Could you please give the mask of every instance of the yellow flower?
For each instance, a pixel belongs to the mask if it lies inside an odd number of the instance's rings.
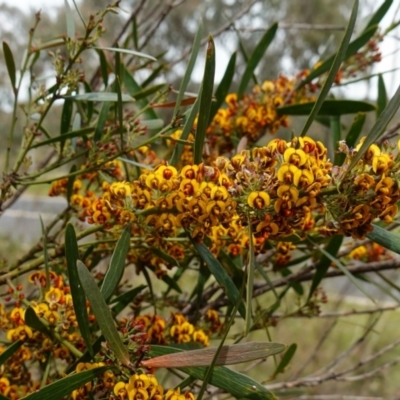
[[[12,329],[7,332],[7,339],[11,341],[15,341],[19,340],[24,341],[30,338],[32,338],[33,334],[32,330],[29,326],[25,325],[23,325],[16,328],[17,329]]]
[[[392,167],[394,163],[393,161],[388,154],[382,154],[373,156],[372,161],[372,168],[376,175],[381,175],[387,171],[388,169]]]
[[[295,164],[283,163],[279,169],[277,173],[277,177],[280,182],[284,182],[288,184],[290,184],[296,181],[299,182],[300,178],[301,178],[302,174],[301,170],[294,165]]]
[[[214,200],[224,200],[228,199],[229,195],[229,193],[226,188],[225,186],[215,186],[211,189],[210,197]]]
[[[293,147],[289,147],[284,153],[284,158],[285,162],[287,162],[296,166],[301,166],[305,164],[308,158],[306,154],[303,150],[299,149],[294,149]]]
[[[296,173],[293,177],[293,183],[297,186],[301,188],[304,188],[310,185],[314,182],[314,177],[313,172],[307,169],[302,169],[304,170],[300,170],[300,174]]]
[[[258,191],[260,192],[252,192],[248,197],[247,202],[250,207],[257,209],[261,209],[269,206],[270,204],[270,197],[268,193]]]
[[[127,182],[115,182],[110,185],[109,190],[115,197],[122,199],[124,199],[131,196],[131,184]]]
[[[160,175],[163,179],[168,180],[178,175],[176,168],[172,166],[159,165],[154,169],[154,173],[157,175]]]
[[[59,303],[63,296],[63,292],[60,289],[52,287],[49,290],[45,295],[45,299],[50,305],[50,306],[56,303]]]
[[[209,338],[201,328],[200,330],[196,330],[193,334],[193,340],[202,344],[207,347],[208,345],[209,347]]]

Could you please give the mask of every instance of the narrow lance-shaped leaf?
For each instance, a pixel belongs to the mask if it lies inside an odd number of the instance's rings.
[[[372,26],[358,37],[352,41],[349,45],[344,58],[346,60],[353,55],[362,47],[366,44],[377,31],[377,26]],[[300,88],[326,72],[330,69],[335,59],[336,55],[333,55],[330,57],[316,68],[310,71],[309,75],[302,80],[298,88]]]
[[[150,55],[140,52],[123,48],[115,47],[93,47],[94,49],[99,50],[106,50],[116,52],[123,53],[140,57],[149,59],[153,61],[157,61],[158,60],[154,57]]]
[[[294,343],[293,344],[289,346],[282,358],[275,371],[272,377],[273,380],[278,374],[283,373],[285,369],[292,359],[297,349],[297,345],[298,344]]]
[[[312,282],[309,294],[308,299],[309,300],[320,283],[325,276],[331,264],[331,260],[327,256],[323,255],[316,267],[316,271]],[[334,256],[336,255],[340,248],[343,240],[343,236],[337,235],[332,237],[326,247],[326,252]]]
[[[99,50],[97,50],[98,56],[99,54],[100,66],[100,70],[104,84],[105,87],[109,86],[108,85],[108,74],[109,66],[106,58],[103,51]]]
[[[218,110],[222,105],[229,91],[235,73],[236,57],[237,55],[235,51],[231,57],[226,68],[224,75],[215,93],[215,100],[212,104],[209,119],[210,124]]]
[[[400,235],[394,233],[382,228],[377,225],[373,224],[373,231],[368,233],[366,236],[371,240],[392,251],[400,255]]]
[[[8,346],[0,355],[0,366],[2,366],[7,360],[9,358],[22,346],[24,342],[20,340],[17,340]]]
[[[350,41],[351,36],[354,29],[355,24],[357,16],[358,6],[358,0],[355,0],[349,22],[346,31],[332,65],[328,75],[312,110],[302,130],[301,136],[305,136],[308,130],[318,113],[335,79],[337,73],[343,60],[345,59],[346,54]]]
[[[65,235],[65,250],[69,282],[73,305],[79,328],[88,350],[92,357],[94,356],[91,343],[90,334],[90,329],[88,321],[88,315],[85,296],[79,277],[76,264],[79,258],[79,254],[76,235],[73,225],[69,223],[66,228]]]
[[[32,393],[28,395],[23,398],[25,400],[54,400],[63,398],[72,393],[76,389],[82,386],[86,383],[92,380],[97,376],[102,373],[106,371],[111,368],[108,365],[103,367],[99,367],[84,371],[64,377],[42,388],[38,391]]]
[[[278,23],[274,23],[266,32],[263,36],[250,57],[241,81],[239,86],[238,95],[239,100],[243,96],[254,72],[260,61],[264,56],[266,51],[274,38],[278,27]]]
[[[377,118],[382,113],[385,108],[387,104],[387,94],[385,85],[384,80],[381,74],[379,74],[378,77],[378,89],[377,110]]]
[[[75,25],[73,16],[72,11],[69,4],[68,0],[64,0],[65,7],[65,11],[67,28],[67,34],[70,39],[74,39],[75,35]]]
[[[318,248],[320,252],[330,260],[342,271],[344,275],[346,275],[353,284],[364,294],[374,302],[375,302],[375,299],[360,285],[358,281],[348,270],[340,261],[339,259],[338,259],[328,252],[323,248]]]
[[[200,104],[201,89],[199,95],[197,98],[192,108],[191,108],[184,125],[180,138],[182,140],[187,140],[188,137],[193,127],[193,124],[198,112]],[[175,146],[173,153],[169,162],[170,165],[176,166],[180,159],[184,146],[184,145],[178,142]]]
[[[49,268],[48,255],[47,240],[47,236],[42,217],[40,216],[39,215],[41,226],[42,235],[43,247],[44,263],[45,267],[46,285],[46,291],[49,290],[50,286],[50,275]]]
[[[253,236],[251,226],[250,219],[248,216],[249,222],[248,226],[249,232],[249,244],[250,242],[248,256],[247,274],[246,297],[246,316],[245,337],[249,334],[251,326],[252,316],[252,311],[253,289],[254,283],[255,261],[255,254],[254,249]]]
[[[396,92],[373,126],[370,131],[363,143],[361,147],[352,159],[350,164],[342,178],[341,184],[344,182],[346,177],[361,158],[370,146],[372,144],[382,135],[386,127],[395,114],[398,109],[400,105],[400,85],[396,91]]]
[[[9,75],[13,90],[14,92],[16,89],[16,70],[14,58],[10,48],[7,42],[3,41],[2,43],[3,47],[3,51],[6,63],[7,70]]]
[[[333,116],[335,117],[331,117],[330,124],[332,139],[332,149],[334,152],[334,165],[342,165],[344,161],[346,155],[337,151],[339,143],[341,140],[341,128],[340,117],[338,116]]]
[[[216,366],[231,365],[255,360],[268,357],[280,353],[286,349],[286,345],[278,343],[266,342],[248,342],[231,345],[222,346],[215,363]],[[194,350],[170,354],[157,357],[148,360],[142,361],[143,366],[151,368],[166,368],[197,367],[209,366],[216,353],[217,348],[203,348],[205,349]]]
[[[206,132],[209,123],[209,119],[212,101],[215,70],[215,44],[211,35],[209,38],[206,56],[205,68],[203,77],[199,112],[194,147],[194,163],[199,165],[202,161],[203,149]]]
[[[129,250],[130,240],[130,231],[132,225],[128,224],[123,231],[117,243],[112,255],[110,262],[109,267],[104,278],[101,288],[101,293],[107,303],[122,278],[125,267],[126,258]]]
[[[42,321],[40,319],[37,315],[32,307],[28,307],[25,312],[24,317],[25,323],[30,327],[40,332],[49,337],[52,337],[52,334]]]
[[[110,311],[94,279],[84,264],[78,260],[77,265],[78,274],[86,295],[90,302],[92,310],[96,318],[98,324],[111,349],[114,353],[117,359],[123,364],[129,367],[131,364],[129,358],[129,353],[127,349],[124,345],[120,336],[115,326],[115,324]]]
[[[62,111],[60,129],[60,134],[63,135],[71,130],[70,129],[70,128],[73,110],[73,101],[69,99],[65,99]],[[65,139],[61,138],[61,152],[63,148],[65,143]]]
[[[276,397],[262,385],[247,376],[224,367],[215,367],[212,372],[209,382],[210,384],[231,394],[236,398],[240,399],[263,400],[276,400]],[[150,356],[155,356],[174,353],[182,350],[173,347],[152,345],[149,352]],[[207,372],[207,368],[203,367],[184,367],[186,368],[179,368],[184,372],[198,379],[203,380]]]
[[[363,128],[366,118],[366,114],[364,113],[358,113],[355,117],[351,126],[346,136],[346,142],[347,146],[352,147],[354,147],[357,140]]]
[[[236,303],[240,301],[240,306],[239,304],[238,310],[241,316],[245,319],[245,307],[243,303],[240,299],[240,293],[230,277],[220,263],[212,254],[206,246],[202,243],[197,242],[191,238],[192,243],[196,248],[200,256],[208,266],[211,272],[219,284],[219,285],[223,287],[226,295],[232,305],[238,304]]]
[[[95,129],[95,133],[93,139],[95,142],[100,141],[102,136],[105,124],[107,120],[110,107],[110,102],[104,102],[101,108],[98,118],[97,124]]]
[[[93,92],[89,93],[86,93],[68,96],[64,96],[65,99],[70,99],[78,101],[83,101],[106,102],[118,102],[118,93],[106,92]],[[122,102],[133,102],[136,100],[130,96],[126,94],[122,94]]]
[[[186,70],[184,76],[182,80],[176,102],[173,114],[173,117],[176,118],[178,114],[179,109],[191,76],[197,57],[200,48],[200,44],[202,35],[203,25],[202,21],[200,21],[198,27],[195,37],[193,45],[192,50]]]
[[[325,99],[321,106],[318,113],[319,116],[337,116],[362,112],[366,112],[375,111],[376,109],[375,105],[364,101],[347,100]],[[287,105],[277,108],[278,115],[309,115],[315,105],[315,102],[307,102],[307,103]]]
[[[367,24],[364,30],[364,31],[371,27],[371,26],[378,25],[386,14],[389,9],[393,3],[393,0],[385,0],[381,5],[376,12],[372,15]]]

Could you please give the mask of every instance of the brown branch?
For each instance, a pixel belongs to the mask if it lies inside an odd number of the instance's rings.
[[[13,194],[10,198],[1,205],[0,214],[0,218],[3,213],[6,210],[10,207],[16,202],[29,186],[30,185],[26,185],[24,186],[20,186]],[[56,152],[55,148],[38,164],[37,169],[39,170],[45,167],[50,161],[56,153]]]
[[[399,133],[398,131],[400,127],[400,122],[396,124],[391,128],[384,133],[381,137],[376,140],[376,144],[378,145],[382,145],[383,142],[395,136],[399,135]]]

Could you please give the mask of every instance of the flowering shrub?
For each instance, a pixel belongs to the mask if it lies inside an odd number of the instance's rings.
[[[35,44],[34,33],[40,17],[32,31],[18,82],[12,50],[3,42],[5,60],[15,94],[14,121],[23,75],[31,73],[31,98],[24,107],[26,118],[23,140],[13,167],[11,147],[7,149],[0,201],[3,212],[31,185],[50,185],[48,195],[65,197],[67,208],[46,227],[37,243],[13,263],[6,261],[0,273],[0,283],[4,288],[0,303],[1,348],[0,398],[172,400],[201,399],[209,383],[212,396],[229,394],[237,398],[273,399],[272,390],[308,385],[309,379],[263,384],[223,366],[275,356],[277,366],[268,365],[271,382],[284,373],[297,348],[270,341],[236,344],[253,333],[273,327],[289,315],[319,317],[328,298],[321,285],[329,276],[346,275],[357,286],[356,274],[370,270],[398,268],[399,238],[392,230],[398,226],[398,203],[400,199],[400,142],[388,140],[393,132],[383,132],[400,103],[400,91],[395,94],[368,133],[361,135],[366,112],[375,110],[375,106],[363,101],[326,99],[330,87],[361,73],[380,58],[378,43],[384,37],[374,25],[382,19],[389,3],[385,2],[359,37],[349,45],[357,11],[357,1],[337,54],[290,78],[282,75],[245,91],[261,57],[259,50],[250,57],[238,91],[230,89],[235,67],[234,55],[218,88],[214,92],[215,44],[209,37],[203,81],[197,97],[185,98],[186,78],[172,104],[166,100],[172,90],[165,84],[143,89],[133,76],[157,59],[133,50],[97,46],[103,34],[103,18],[119,9],[117,3],[84,21],[84,34],[77,37],[71,30],[57,42]],[[36,84],[33,71],[39,52],[49,48],[57,80],[51,87]],[[100,56],[100,84],[89,84],[81,55],[94,48]],[[333,140],[327,143],[307,132],[312,122],[320,116],[329,116]],[[286,138],[269,136],[291,126],[291,115],[307,115],[303,130]],[[45,129],[45,120],[63,98],[60,135]],[[358,113],[344,141],[341,136],[340,115]],[[160,383],[159,369],[168,368],[178,376],[178,385]],[[269,28],[256,50],[273,40],[278,24]],[[160,119],[157,109],[174,106],[173,114]],[[138,60],[133,66],[121,59],[125,51]],[[191,55],[193,61],[200,49],[198,32]],[[44,156],[31,168],[33,154]],[[8,139],[12,144],[15,128],[12,122]],[[291,287],[298,293],[295,301],[287,293]],[[285,312],[281,301],[285,298],[290,306]],[[72,13],[67,11],[67,24],[70,28]],[[340,373],[319,380],[338,379]],[[141,278],[127,278],[132,271]],[[259,297],[273,291],[273,298]],[[106,272],[99,266],[109,263]],[[209,348],[213,341],[219,348]],[[113,61],[104,54],[113,54]]]

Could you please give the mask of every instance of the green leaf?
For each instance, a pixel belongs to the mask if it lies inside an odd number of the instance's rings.
[[[386,0],[371,17],[368,22],[364,30],[365,31],[369,28],[373,26],[378,25],[386,14],[393,2],[393,0]]]
[[[370,232],[366,235],[369,239],[378,244],[400,255],[400,235],[394,233],[378,226],[379,225],[372,224],[373,228],[374,228],[372,232]]]
[[[349,279],[358,289],[375,303],[375,299],[360,285],[358,281],[338,259],[324,249],[322,248],[318,248],[319,251],[336,265],[338,269],[340,269]]]
[[[378,91],[377,108],[376,113],[377,111],[377,116],[378,118],[385,108],[387,104],[387,94],[385,84],[383,78],[381,74],[379,74],[378,77]]]
[[[129,250],[130,244],[130,236],[131,226],[129,223],[124,229],[116,245],[111,258],[109,267],[105,275],[100,291],[107,303],[114,291],[117,287],[122,277],[125,268],[126,258]]]
[[[9,358],[22,346],[24,342],[20,340],[17,340],[8,346],[0,355],[0,366],[2,366],[7,360]]]
[[[69,282],[73,305],[76,316],[79,329],[84,340],[88,350],[92,357],[94,356],[91,343],[90,334],[90,329],[88,321],[88,313],[87,311],[85,294],[80,281],[77,269],[77,262],[79,259],[79,254],[76,235],[73,225],[69,222],[66,227],[65,236],[65,250]]]
[[[95,129],[95,133],[93,139],[95,142],[100,141],[102,136],[105,124],[107,122],[110,106],[110,102],[104,102],[102,105],[98,118],[97,124]]]
[[[70,206],[71,197],[73,194],[73,188],[76,177],[77,176],[72,174],[77,170],[77,167],[74,163],[71,168],[69,172],[69,173],[73,175],[69,176],[67,183],[67,191],[66,195],[68,203]]]
[[[87,93],[68,96],[62,96],[66,99],[69,99],[77,101],[83,101],[106,102],[118,102],[118,93],[106,92],[90,92],[92,93]],[[130,96],[126,94],[122,94],[122,102],[133,102],[136,100]]]
[[[95,46],[97,47],[91,47],[97,50],[105,50],[112,51],[116,52],[123,53],[140,57],[149,59],[153,61],[157,61],[157,59],[150,55],[140,52],[134,50],[130,50],[122,48],[114,47],[101,47]]]
[[[194,121],[198,113],[199,108],[200,104],[200,100],[201,88],[200,92],[193,106],[190,110],[187,118],[183,127],[181,135],[179,139],[183,140],[187,140],[188,137],[192,130]],[[182,143],[176,143],[173,153],[169,162],[169,165],[176,166],[180,160],[180,159],[184,146]]]
[[[75,374],[75,373],[58,380],[54,382],[49,385],[42,388],[38,391],[32,393],[22,398],[25,400],[55,400],[63,398],[68,395],[72,393],[76,389],[77,389],[93,379],[100,374],[110,369],[110,366],[103,366],[80,372]]]
[[[151,253],[156,255],[166,261],[172,266],[176,266],[178,267],[180,266],[178,261],[173,257],[161,250],[160,248],[156,247],[151,247],[150,249]]]
[[[211,108],[213,92],[215,69],[215,45],[212,36],[209,36],[208,46],[206,56],[205,68],[203,77],[201,94],[199,112],[194,147],[194,164],[200,164],[202,160],[204,142],[207,128],[209,124],[209,120]]]
[[[60,131],[60,135],[65,135],[68,131],[69,133],[72,116],[73,110],[73,101],[69,99],[66,99],[63,106],[61,118]],[[65,143],[65,138],[63,137],[62,136],[60,140],[61,144],[61,153]]]
[[[395,114],[398,109],[400,105],[400,85],[396,92],[371,129],[361,147],[352,159],[352,160],[343,177],[341,183],[344,182],[346,177],[362,157],[367,150],[382,134],[385,131],[386,127]]]
[[[240,303],[238,310],[241,316],[245,319],[245,307],[242,300],[240,298],[240,293],[239,291],[225,270],[220,263],[203,243],[199,243],[190,237],[192,243],[197,250],[199,254],[202,259],[208,266],[211,272],[220,286],[224,289],[225,293],[229,300],[232,305],[236,305],[239,301]]]
[[[123,64],[121,67],[123,70],[123,82],[125,87],[129,94],[133,97],[143,92],[142,88],[136,81],[130,72],[124,68]],[[151,108],[147,108],[144,114],[150,119],[158,119],[156,112]],[[145,108],[149,106],[149,103],[146,98],[141,98],[143,99],[137,100],[137,105],[142,108]]]
[[[106,58],[103,51],[99,50],[97,50],[98,56],[99,54],[100,66],[100,70],[104,84],[105,87],[109,86],[108,85],[108,79],[109,77],[108,72],[110,68]]]
[[[169,286],[167,287],[174,289],[176,292],[181,293],[182,293],[182,290],[178,284],[173,278],[168,275],[163,275],[161,279]]]
[[[238,98],[240,99],[244,94],[254,72],[259,63],[264,56],[267,49],[274,38],[278,27],[278,23],[274,23],[266,32],[263,36],[250,57],[238,89]]]
[[[367,102],[362,101],[346,100],[342,100],[326,99],[322,104],[318,112],[318,115],[323,116],[336,116],[361,112],[375,111],[376,107],[372,104]],[[288,105],[277,108],[278,115],[309,115],[314,107],[316,102],[308,102],[307,103]]]
[[[263,386],[247,376],[224,367],[215,367],[212,372],[210,379],[210,384],[227,392],[239,399],[262,400],[276,400],[275,396]],[[167,346],[162,346],[152,345],[149,352],[152,357],[161,355],[175,353],[182,350]],[[185,368],[179,368],[184,372],[198,379],[203,380],[208,369],[204,367],[187,367]]]
[[[182,80],[176,102],[173,114],[173,118],[176,118],[178,115],[179,109],[191,76],[196,61],[200,46],[201,39],[202,35],[203,25],[202,21],[200,19],[192,48],[192,50],[186,70],[184,76]]]
[[[305,136],[307,132],[315,118],[318,114],[321,107],[336,77],[338,71],[342,62],[346,57],[346,52],[348,48],[350,41],[351,36],[354,29],[357,16],[358,6],[358,0],[355,0],[349,22],[344,36],[334,59],[328,75],[322,88],[315,103],[313,108],[310,113],[307,119],[301,132],[300,136]]]
[[[362,47],[366,44],[377,31],[377,26],[372,26],[353,41],[349,44],[347,50],[345,54],[344,60],[346,60],[353,55]],[[331,67],[336,56],[337,55],[333,55],[330,57],[316,68],[312,70],[308,76],[303,79],[298,87],[298,88],[302,87],[316,78],[321,75],[328,71]]]
[[[48,258],[48,257],[47,236],[42,217],[39,215],[41,226],[42,236],[43,246],[44,264],[45,268],[46,284],[46,291],[48,291],[50,287],[50,276]]]
[[[139,90],[138,92],[130,93],[132,97],[134,97],[136,101],[147,97],[159,91],[164,88],[165,88],[166,84],[164,83],[159,83],[161,84],[157,84],[148,88]]]
[[[70,6],[68,0],[64,0],[65,6],[66,23],[67,27],[67,34],[70,39],[74,39],[75,37],[75,25],[74,20]]]
[[[94,131],[94,127],[87,127],[81,129],[77,131],[73,131],[66,133],[61,136],[54,137],[44,141],[36,143],[30,147],[31,149],[43,146],[48,145],[76,137],[82,137],[85,135]]]
[[[297,345],[298,344],[294,343],[293,344],[289,346],[289,347],[284,354],[273,375],[272,374],[272,379],[275,379],[277,375],[284,372],[285,369],[292,359],[297,349]]]
[[[355,147],[356,142],[363,128],[366,118],[366,114],[364,113],[358,113],[355,117],[351,126],[346,136],[346,143],[350,148]]]
[[[112,310],[116,315],[124,309],[129,303],[133,301],[136,296],[144,289],[148,286],[144,285],[139,285],[138,287],[131,289],[124,293],[118,296],[111,300],[111,304],[115,304],[112,308]]]
[[[16,89],[16,70],[14,58],[10,48],[7,42],[3,41],[2,43],[3,47],[3,51],[6,63],[7,70],[9,75],[13,90],[14,92]]]
[[[342,165],[345,159],[345,154],[337,152],[339,142],[341,141],[341,129],[340,116],[333,116],[335,117],[331,117],[330,124],[330,128],[332,136],[332,148],[334,151],[334,165]]]
[[[110,311],[94,279],[84,264],[78,260],[77,265],[78,275],[86,295],[90,302],[92,310],[96,318],[98,324],[111,349],[119,361],[126,366],[130,367],[129,353],[127,349],[124,345],[120,336],[115,326],[115,324]]]
[[[51,332],[48,329],[45,325],[40,319],[37,315],[32,307],[28,307],[25,312],[24,319],[26,324],[33,329],[38,331],[51,338],[52,336]]]
[[[325,276],[331,264],[331,259],[323,254],[323,255],[316,267],[315,274],[313,279],[308,297],[308,301],[309,300]],[[340,248],[343,240],[343,236],[335,235],[337,236],[332,237],[328,243],[326,247],[326,252],[336,257],[336,255]]]
[[[149,120],[142,120],[140,121],[140,125],[147,127],[147,129],[152,130],[158,130],[164,127],[164,121],[161,119],[151,119]]]
[[[116,116],[116,120],[118,120],[118,124],[120,137],[120,145],[122,149],[124,147],[123,124],[123,116],[122,93],[122,76],[123,72],[121,68],[120,56],[119,52],[115,52],[115,76],[114,89],[117,94],[117,102],[115,110]]]
[[[85,20],[84,19],[79,9],[79,8],[76,3],[76,0],[72,0],[74,4],[76,10],[82,22],[84,27],[86,28]]]
[[[217,355],[214,365],[219,366],[232,365],[262,359],[282,352],[286,349],[286,345],[278,343],[266,342],[248,342],[222,346]],[[143,362],[146,367],[155,368],[171,368],[194,367],[204,367],[209,366],[219,348],[213,348],[204,348],[169,354],[159,356]]]
[[[215,92],[215,100],[212,104],[209,119],[210,124],[218,110],[223,104],[228,93],[235,73],[236,57],[238,53],[234,52],[231,57],[226,68],[224,75],[219,85]]]
[[[246,299],[246,318],[245,331],[244,336],[248,335],[250,331],[252,318],[252,311],[253,289],[254,283],[255,261],[255,257],[253,239],[250,217],[248,217],[249,241],[248,262],[246,271],[247,273]]]

